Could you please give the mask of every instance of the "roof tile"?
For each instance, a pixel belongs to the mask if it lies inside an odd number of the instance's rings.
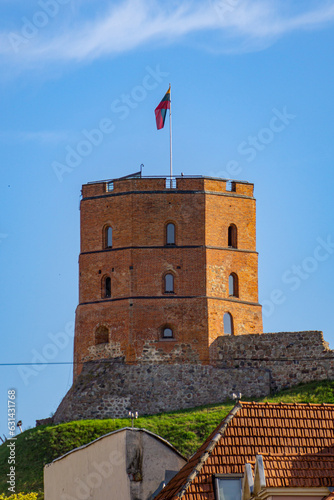
[[[309,487],[334,486],[334,454],[322,455],[298,455],[282,455],[281,456],[263,455],[263,459],[265,471],[267,487]]]
[[[255,461],[256,454],[284,455],[285,460],[275,456],[278,465],[279,474],[275,477],[269,458],[266,463],[271,473],[272,485],[293,482],[303,487],[312,481],[325,482],[334,486],[334,470],[332,466],[334,460],[328,458],[334,456],[334,405],[327,404],[319,405],[314,404],[262,403],[254,403],[242,402],[237,405],[208,438],[188,462],[157,496],[155,500],[169,500],[181,498],[185,500],[214,500],[212,475],[219,473],[243,473],[245,463]],[[203,453],[209,446],[213,448],[203,463],[200,462]],[[200,470],[193,475],[195,467]],[[314,460],[309,457],[316,454]],[[218,436],[217,443],[213,440]],[[322,466],[324,473],[320,473]]]

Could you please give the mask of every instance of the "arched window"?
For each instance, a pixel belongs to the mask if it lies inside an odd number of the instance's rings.
[[[108,343],[109,341],[109,335],[108,328],[105,326],[100,326],[96,328],[95,333],[95,342],[96,346],[98,344]]]
[[[174,293],[174,278],[173,274],[166,274],[164,278],[164,289],[165,293]]]
[[[228,247],[237,248],[237,227],[233,224],[231,224],[228,229]]]
[[[111,278],[108,276],[107,276],[102,279],[102,297],[105,298],[110,298],[111,296]]]
[[[107,225],[103,229],[103,248],[111,248],[112,246],[112,227]]]
[[[112,227],[110,226],[106,226],[105,229],[105,234],[104,238],[105,242],[105,248],[111,248],[112,246]]]
[[[239,296],[238,277],[235,273],[231,273],[229,276],[229,295],[232,296],[237,297]]]
[[[173,338],[173,331],[169,326],[165,326],[163,329],[163,338]]]
[[[224,330],[224,334],[227,335],[232,335],[233,333],[233,319],[231,314],[229,313],[225,313],[223,317]]]
[[[166,226],[166,245],[175,245],[175,225],[172,223],[168,223]]]

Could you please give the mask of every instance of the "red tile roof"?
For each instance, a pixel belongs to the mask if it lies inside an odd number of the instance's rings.
[[[299,456],[293,455],[289,456],[285,455],[267,455],[262,454],[266,481],[266,486],[276,488],[287,487],[291,488],[298,487],[334,487],[334,454],[303,455]]]
[[[181,498],[185,500],[214,500],[212,474],[243,473],[245,462],[255,462],[255,456],[259,454],[306,455],[332,455],[334,448],[334,405],[328,404],[287,404],[259,403],[239,402],[196,452],[189,461],[158,495],[155,500],[171,500]]]

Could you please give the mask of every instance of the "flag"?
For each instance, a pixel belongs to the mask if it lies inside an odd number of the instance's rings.
[[[170,109],[170,104],[171,100],[170,93],[171,89],[169,86],[169,88],[165,95],[158,106],[156,107],[155,112],[156,122],[157,128],[158,130],[163,128],[164,126],[167,109]]]

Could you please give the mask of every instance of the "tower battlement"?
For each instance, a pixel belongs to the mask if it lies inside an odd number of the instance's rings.
[[[140,173],[120,178],[91,182],[82,186],[82,194],[83,198],[94,197],[119,193],[128,193],[134,191],[159,191],[169,189],[185,191],[189,190],[212,191],[237,195],[253,196],[253,191],[254,185],[245,181],[233,181],[217,178],[198,176],[177,176],[170,178],[170,176],[149,176],[151,177],[141,176]]]
[[[256,251],[256,211],[252,183],[197,176],[161,177],[146,177],[136,174],[128,177],[85,184],[82,188],[81,213],[81,247],[79,261],[79,303],[76,313],[74,357],[74,376],[79,375],[83,362],[121,357],[128,364],[159,362],[168,363],[181,362],[207,364],[213,363],[214,343],[219,336],[262,333],[262,320],[261,307],[258,301],[258,255]]]

